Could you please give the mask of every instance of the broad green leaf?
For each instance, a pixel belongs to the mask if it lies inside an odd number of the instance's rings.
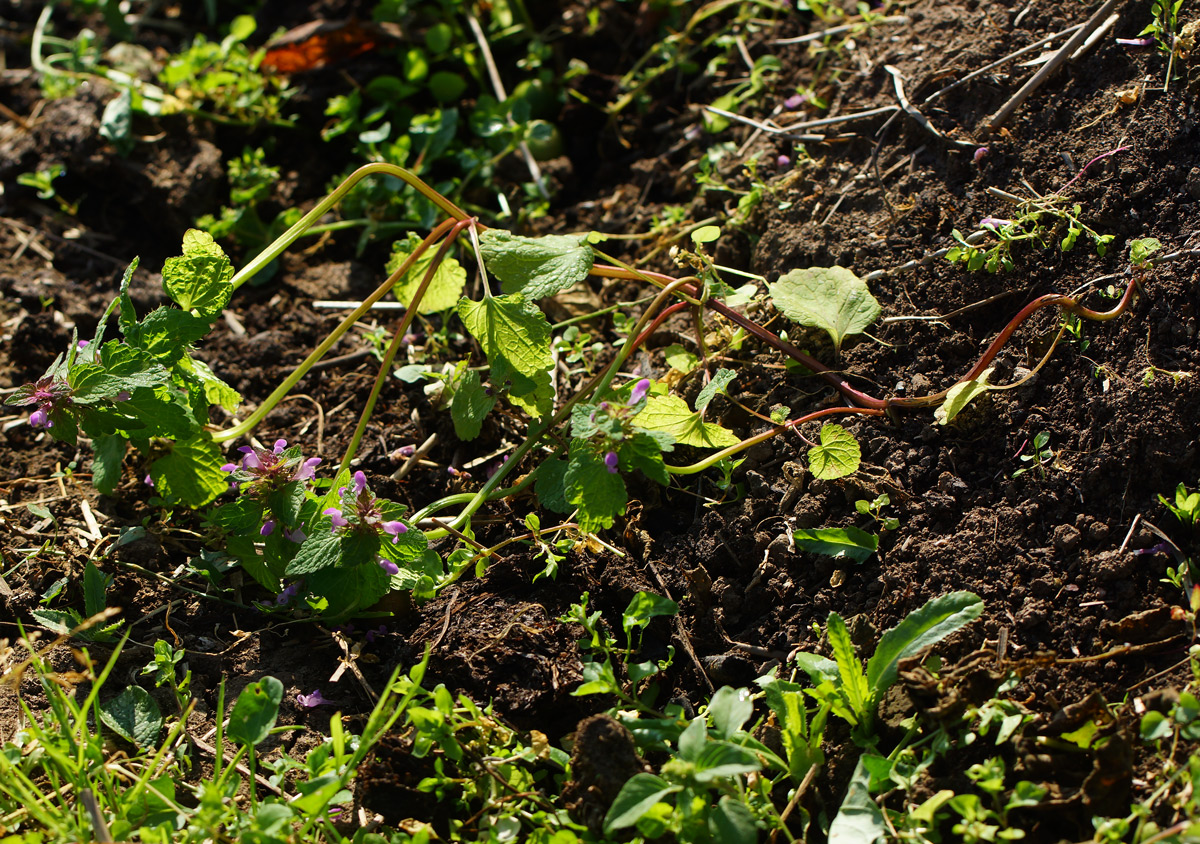
[[[467,275],[466,271],[456,259],[447,255],[439,265],[417,308],[417,312],[423,314],[439,313],[454,308],[462,294]],[[393,293],[398,301],[407,306],[412,300],[437,254],[437,247],[431,247],[425,251],[404,276],[397,280],[393,287]],[[406,238],[395,243],[392,254],[387,263],[386,270],[389,274],[395,272],[416,249],[423,239],[410,232]]]
[[[535,484],[535,496],[542,507],[561,514],[569,513],[574,509],[567,499],[567,492],[565,484],[565,475],[568,468],[568,461],[557,458],[548,458],[538,469]]]
[[[616,831],[633,826],[657,803],[667,796],[682,790],[682,786],[670,783],[658,776],[647,773],[638,773],[625,782],[605,817],[604,824],[604,833],[609,836]]]
[[[718,802],[717,806],[708,813],[707,823],[712,840],[724,844],[755,844],[759,839],[758,829],[753,815],[746,804],[728,795],[723,795]]]
[[[672,395],[649,397],[645,407],[632,419],[635,425],[648,430],[669,433],[678,444],[709,448],[723,448],[737,444],[740,440],[729,430],[715,423],[704,422],[698,413],[692,412],[682,398]]]
[[[881,809],[872,798],[869,790],[870,774],[860,756],[840,810],[830,826],[828,840],[832,844],[873,844],[887,837],[889,830]]]
[[[583,532],[594,532],[602,528],[611,528],[616,516],[624,513],[628,500],[625,483],[620,474],[609,472],[602,455],[598,454],[587,442],[576,439],[571,441],[569,462],[564,477],[564,486],[568,503],[578,509],[577,520]]]
[[[861,451],[857,439],[842,427],[835,424],[824,424],[820,431],[820,444],[809,449],[808,454],[810,470],[815,478],[825,480],[840,478],[854,473],[859,467],[861,459]]]
[[[260,681],[247,685],[239,695],[229,716],[226,733],[231,740],[243,745],[257,745],[265,740],[276,721],[284,689],[283,684],[277,679],[271,676],[266,676]]]
[[[323,520],[302,544],[296,555],[289,563],[285,571],[285,576],[294,577],[310,574],[337,565],[342,559],[342,547],[341,538],[329,528],[329,522]]]
[[[949,389],[943,402],[934,412],[934,417],[938,424],[945,425],[950,422],[976,398],[991,389],[988,381],[995,367],[986,369],[977,379],[960,382]]]
[[[170,375],[165,368],[148,355],[132,347],[111,340],[102,347],[99,363],[80,363],[71,369],[68,380],[73,389],[72,400],[78,404],[87,404],[104,400],[113,400],[121,393],[135,390],[140,387],[153,388],[165,387],[170,381]]]
[[[777,308],[789,319],[804,325],[821,329],[829,334],[838,353],[845,337],[863,332],[880,315],[881,307],[864,282],[851,271],[841,266],[792,270],[768,287]]]
[[[126,448],[126,440],[122,437],[114,435],[103,435],[92,439],[93,457],[93,484],[100,493],[111,496],[121,475],[121,467]]]
[[[1131,240],[1129,244],[1130,250],[1129,260],[1132,265],[1139,266],[1146,263],[1152,255],[1162,249],[1162,243],[1157,238],[1149,237]]]
[[[851,526],[844,528],[803,529],[794,531],[793,535],[796,545],[804,550],[822,554],[836,558],[846,558],[858,563],[864,562],[877,550],[879,541],[877,536]]]
[[[231,412],[235,412],[242,402],[242,396],[236,390],[223,380],[216,376],[204,361],[190,356],[185,356],[177,362],[176,366],[185,373],[193,377],[202,387],[206,401],[210,404],[220,406]]]
[[[695,369],[698,364],[697,356],[678,344],[672,344],[664,349],[665,360],[669,367],[679,372],[688,373]]]
[[[479,373],[469,369],[458,384],[451,402],[451,414],[456,434],[460,440],[467,441],[473,440],[479,435],[483,421],[496,403],[496,398],[482,386]]]
[[[669,444],[665,449],[654,435],[640,431],[622,443],[618,452],[622,467],[627,464],[663,486],[670,485],[670,477],[662,456],[664,450],[672,450],[673,446]]]
[[[327,568],[306,577],[305,586],[315,593],[324,596],[328,602],[322,614],[332,618],[344,617],[372,606],[391,589],[391,579],[380,566],[372,562],[357,565]]]
[[[172,363],[186,354],[190,345],[207,335],[211,329],[210,323],[201,317],[193,316],[190,312],[174,308],[162,307],[151,312],[138,324],[131,326],[124,332],[128,343],[161,361]]]
[[[735,378],[735,372],[729,369],[721,368],[701,390],[696,398],[695,405],[698,412],[703,413],[712,398],[718,393],[725,394],[730,383]]]
[[[971,592],[960,591],[932,599],[882,635],[875,652],[867,664],[867,679],[873,694],[878,698],[895,682],[900,661],[945,638],[981,615],[984,607],[982,600]]]
[[[715,732],[719,738],[730,739],[742,728],[753,712],[753,703],[748,690],[722,686],[713,696],[708,707],[708,715],[712,719]]]
[[[553,295],[586,278],[594,263],[594,252],[585,236],[550,235],[534,238],[517,236],[503,230],[489,229],[480,235],[480,248],[488,271],[503,283],[503,289],[509,293],[522,292],[529,300]]]
[[[107,608],[106,597],[106,592],[110,583],[109,578],[104,575],[92,561],[88,561],[84,570],[84,583],[85,615],[90,617],[102,612]]]
[[[227,304],[232,293],[231,279],[235,273],[226,255],[207,232],[191,229],[185,235],[183,241],[184,256],[170,258],[164,263],[162,277],[164,289],[185,312],[195,311],[197,316],[209,323],[213,322]]]
[[[554,365],[550,350],[550,326],[541,310],[520,293],[490,298],[477,302],[464,298],[458,303],[458,312],[468,330],[480,343],[490,363],[503,359],[517,372],[529,378],[536,378],[538,373],[548,370]]]
[[[535,418],[544,418],[552,413],[555,396],[550,371],[540,371],[532,379],[513,370],[505,359],[500,359],[492,366],[491,379],[493,384],[508,382],[507,401]]]
[[[694,717],[680,735],[678,741],[678,758],[694,763],[698,761],[708,742],[706,723],[704,717]]]
[[[838,667],[840,686],[855,716],[862,722],[871,717],[868,680],[845,623],[841,616],[835,612],[830,612],[827,624],[827,635]]]
[[[157,704],[149,693],[140,686],[132,685],[122,691],[116,698],[100,704],[100,720],[117,734],[141,748],[153,747],[156,743],[163,724],[163,718]]]
[[[159,496],[168,501],[181,503],[191,507],[199,507],[208,503],[229,488],[228,474],[220,469],[226,462],[219,446],[213,442],[210,435],[202,432],[191,437],[168,444],[169,453],[153,462],[150,468],[150,474]]]
[[[706,741],[701,751],[695,759],[695,767],[693,776],[697,782],[705,783],[751,773],[761,770],[762,765],[756,753],[751,749],[726,741],[710,740]]]
[[[622,616],[622,626],[628,640],[633,630],[647,626],[652,618],[663,616],[673,616],[678,613],[679,607],[677,603],[668,598],[644,591],[639,591],[634,595]]]

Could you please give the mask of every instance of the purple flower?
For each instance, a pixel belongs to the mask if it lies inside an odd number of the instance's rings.
[[[989,152],[989,148],[981,146],[974,151],[973,158],[973,163],[978,164]]]
[[[641,402],[647,395],[651,387],[651,380],[643,378],[635,384],[631,392],[628,406],[634,406]]]
[[[46,409],[40,407],[30,414],[29,421],[30,426],[36,428],[44,428],[48,429],[53,427],[53,423]]]
[[[260,529],[260,535],[265,537],[270,535],[274,532],[276,525],[276,521],[273,519],[267,519]]]
[[[339,528],[349,526],[349,520],[345,518],[342,511],[334,507],[330,507],[322,511],[323,514],[331,517],[332,527],[335,531]]]
[[[390,521],[381,523],[384,532],[392,536],[392,544],[397,543],[400,535],[407,532],[407,528],[401,521]]]
[[[352,486],[353,494],[356,496],[360,496],[366,487],[366,475],[361,470],[355,472],[353,476]]]
[[[410,444],[411,445],[406,445],[399,448],[394,452],[394,457],[398,459],[411,457],[415,453],[416,447]]]
[[[603,459],[609,473],[615,474],[618,470],[618,454],[614,451],[610,451],[605,454]]]
[[[397,564],[380,556],[377,560],[379,565],[390,577],[398,574],[400,570]]]
[[[122,390],[115,396],[113,400],[117,402],[121,402],[128,401],[131,397],[131,393],[126,390]]]
[[[314,457],[304,461],[294,476],[292,480],[304,481],[315,479],[315,468],[322,462],[322,458]]]
[[[221,469],[234,475],[232,480],[242,486],[253,484],[257,494],[264,497],[293,481],[306,482],[315,478],[315,469],[322,461],[321,457],[305,459],[295,450],[290,454],[286,452],[287,440],[277,439],[270,450],[245,445],[238,448],[241,456],[238,462],[224,464]]]
[[[33,427],[49,429],[53,427],[53,414],[71,404],[72,389],[65,379],[52,376],[45,376],[36,382],[22,386],[4,402],[11,405],[36,405],[36,409],[31,412],[28,423]]]
[[[1149,36],[1136,38],[1116,38],[1115,43],[1123,46],[1144,47],[1152,46],[1156,44],[1156,38]]]
[[[790,111],[796,110],[807,101],[808,97],[800,94],[794,94],[786,99],[783,103],[784,108]]]
[[[150,474],[146,474],[143,480],[144,485],[151,487],[155,486],[154,480]]]
[[[284,534],[285,538],[294,543],[302,543],[307,537],[301,526],[291,530],[285,530]]]
[[[785,155],[779,155],[776,160],[776,166],[780,169],[788,168],[791,164],[791,160],[789,156]]]
[[[386,626],[381,624],[378,628],[367,631],[365,638],[368,643],[372,643],[377,636],[382,636],[387,634],[388,630]]]
[[[300,587],[300,580],[288,585],[275,599],[276,606],[285,606],[294,598],[298,595]]]
[[[319,688],[308,695],[301,694],[297,695],[297,703],[304,708],[312,708],[324,705],[333,705],[333,702],[325,698],[321,693]]]
[[[985,228],[1001,228],[1012,224],[1012,220],[992,217],[988,217],[981,219],[979,226]]]

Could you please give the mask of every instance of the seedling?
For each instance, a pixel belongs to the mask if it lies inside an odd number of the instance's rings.
[[[1033,464],[1018,470],[1011,475],[1014,479],[1024,474],[1032,468],[1036,469],[1039,475],[1044,478],[1046,473],[1046,467],[1053,463],[1056,454],[1049,446],[1050,436],[1048,432],[1042,431],[1033,438],[1030,452],[1026,453],[1025,448],[1029,441],[1023,444],[1017,456],[1022,463]]]
[[[72,216],[77,213],[78,205],[70,203],[58,194],[53,184],[54,181],[64,175],[66,169],[60,164],[53,164],[45,169],[30,173],[19,174],[16,179],[17,183],[37,190],[37,196],[41,199],[48,200],[52,199],[56,201],[60,209],[65,213]]]
[[[1200,518],[1200,491],[1190,491],[1180,482],[1175,492],[1174,503],[1161,495],[1157,497],[1179,521],[1184,527],[1195,528]]]
[[[857,512],[872,519],[881,531],[896,530],[900,524],[899,518],[884,515],[882,511],[892,503],[890,497],[887,493],[883,493],[870,501],[863,499],[855,500],[855,508]]]

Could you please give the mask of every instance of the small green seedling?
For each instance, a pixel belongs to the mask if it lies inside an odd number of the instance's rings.
[[[1020,469],[1013,473],[1012,478],[1016,478],[1024,474],[1031,468],[1036,468],[1040,476],[1044,478],[1046,467],[1052,464],[1056,454],[1049,446],[1050,434],[1044,431],[1038,433],[1032,440],[1032,450],[1028,453],[1024,453],[1024,444],[1018,458],[1022,463],[1033,464]]]
[[[19,174],[16,180],[18,184],[36,189],[38,198],[45,200],[55,200],[62,211],[69,215],[75,215],[78,210],[78,203],[70,203],[58,194],[52,182],[65,174],[65,167],[60,164],[53,164],[46,168],[38,171]]]
[[[1195,528],[1200,518],[1200,491],[1189,491],[1181,482],[1176,489],[1174,504],[1161,494],[1157,497],[1179,521],[1186,527]]]
[[[883,509],[891,504],[890,496],[884,492],[871,501],[862,499],[855,501],[855,509],[860,514],[872,518],[881,531],[895,530],[900,526],[899,518],[883,515]]]

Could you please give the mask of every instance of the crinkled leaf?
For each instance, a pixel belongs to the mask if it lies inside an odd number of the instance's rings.
[[[208,334],[211,329],[209,322],[186,311],[174,308],[161,307],[147,315],[140,323],[127,327],[124,333],[129,344],[146,352],[156,359],[169,363],[175,362],[186,354],[190,345]]]
[[[202,387],[205,400],[210,404],[218,405],[231,412],[236,411],[242,400],[240,393],[223,380],[216,376],[204,361],[189,356],[185,356],[177,362],[177,368],[195,379]]]
[[[306,577],[306,587],[313,592],[326,598],[328,602],[322,614],[329,617],[343,617],[357,611],[367,609],[388,593],[391,586],[391,578],[379,565],[372,563],[355,566],[327,568]]]
[[[695,404],[697,411],[703,413],[712,398],[718,393],[726,394],[729,383],[735,378],[735,372],[729,369],[721,368],[701,390],[696,399]]]
[[[861,459],[861,452],[859,444],[855,437],[841,426],[834,424],[824,424],[820,431],[820,443],[808,450],[809,468],[816,479],[827,480],[840,478],[854,473],[859,467]]]
[[[167,501],[181,503],[191,507],[199,507],[210,502],[228,489],[228,474],[219,468],[226,462],[220,448],[207,433],[201,433],[169,444],[170,452],[151,463],[150,474],[158,494]]]
[[[539,308],[519,293],[496,297],[490,297],[478,302],[463,298],[458,304],[458,312],[468,330],[480,343],[489,360],[494,365],[501,358],[515,371],[531,379],[552,367],[553,361],[550,350],[550,325]]]
[[[651,431],[657,431],[669,434],[680,444],[698,447],[723,448],[737,444],[740,440],[729,430],[715,423],[704,422],[698,413],[691,411],[683,399],[673,395],[650,396],[643,410],[634,417],[633,424]]]
[[[881,307],[864,282],[851,271],[843,267],[835,266],[827,268],[818,267],[793,270],[768,287],[777,308],[790,319],[804,325],[821,329],[828,333],[838,352],[845,337],[863,332],[880,314]]]
[[[232,293],[231,280],[234,274],[233,266],[208,232],[192,229],[186,232],[183,241],[183,256],[169,258],[163,265],[162,278],[164,289],[185,312],[194,311],[205,323],[211,323],[227,305]]]
[[[912,612],[896,626],[886,631],[880,639],[875,652],[867,664],[867,678],[873,694],[879,697],[895,682],[900,661],[945,638],[981,615],[984,607],[982,600],[973,593],[961,591],[933,598],[920,608]]]
[[[950,388],[943,403],[934,412],[934,417],[938,424],[945,425],[949,423],[975,399],[993,388],[987,383],[995,367],[987,369],[976,379],[961,382]]]
[[[804,550],[822,554],[836,558],[846,558],[858,563],[864,562],[877,550],[879,541],[877,536],[851,526],[844,528],[803,529],[794,531],[793,535],[796,545]]]
[[[283,684],[277,679],[271,676],[266,676],[259,681],[246,686],[239,695],[229,716],[226,734],[233,741],[243,745],[257,745],[265,740],[276,721],[284,689]]]
[[[622,443],[618,453],[622,466],[628,465],[664,486],[670,485],[670,477],[662,456],[663,451],[670,450],[674,447],[669,445],[664,449],[658,439],[649,433],[640,431]]]
[[[609,472],[602,455],[596,453],[588,443],[575,439],[571,442],[569,464],[563,479],[567,502],[579,510],[577,519],[582,531],[589,532],[612,527],[615,516],[624,513],[628,500],[625,484],[620,474]]]
[[[99,363],[81,363],[72,368],[69,375],[69,382],[73,389],[73,401],[78,404],[87,404],[97,401],[114,399],[123,391],[128,392],[140,387],[153,388],[165,387],[170,381],[169,372],[151,357],[135,348],[113,341],[102,346]]]
[[[483,387],[479,373],[469,369],[458,384],[451,402],[451,414],[456,434],[460,440],[469,441],[474,439],[479,435],[483,421],[495,405],[496,399],[491,392]]]
[[[310,574],[336,565],[341,561],[342,545],[340,537],[328,527],[328,522],[324,522],[301,545],[300,550],[288,565],[285,571],[286,576],[293,577]]]
[[[126,450],[126,440],[122,437],[114,435],[104,435],[94,438],[92,442],[93,452],[93,484],[98,491],[105,495],[112,495],[120,478],[122,461]]]
[[[141,388],[133,390],[127,399],[116,404],[115,408],[125,415],[141,421],[146,435],[185,439],[198,427],[187,402],[187,397],[168,387],[155,390]]]
[[[423,314],[439,313],[454,307],[462,294],[467,276],[466,271],[456,259],[447,255],[439,265],[417,307],[417,312]],[[392,292],[396,299],[406,306],[411,302],[433,261],[437,252],[437,248],[429,248],[414,263],[407,273],[395,282]],[[409,233],[405,239],[396,242],[386,267],[388,274],[395,272],[416,249],[423,240],[417,234]]]
[[[503,230],[489,229],[480,235],[480,248],[488,271],[503,283],[503,288],[507,293],[521,292],[531,300],[555,294],[586,278],[594,263],[594,251],[588,244],[587,236],[550,235],[534,238],[517,236]]]
[[[155,746],[163,724],[161,712],[153,697],[141,686],[131,685],[125,689],[116,697],[99,705],[100,721],[125,739],[142,748]]]
[[[539,467],[535,485],[535,495],[542,507],[557,513],[569,513],[575,508],[567,501],[567,493],[565,485],[565,477],[568,467],[568,461],[556,458],[549,458]]]

